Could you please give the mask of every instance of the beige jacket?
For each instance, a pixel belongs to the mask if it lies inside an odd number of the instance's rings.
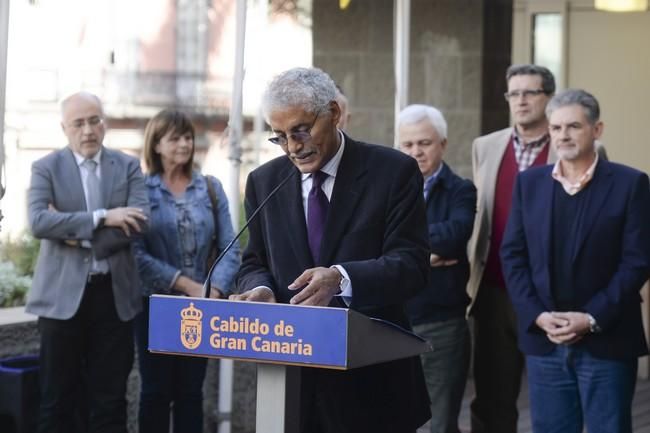
[[[492,230],[492,219],[497,176],[500,165],[513,131],[512,126],[475,139],[472,145],[472,156],[473,178],[477,191],[477,210],[473,233],[468,246],[468,255],[470,263],[470,276],[467,287],[468,293],[472,300],[468,312],[472,308],[477,295],[490,249],[490,238]],[[551,146],[549,150],[548,163],[554,163],[557,159],[556,155]]]

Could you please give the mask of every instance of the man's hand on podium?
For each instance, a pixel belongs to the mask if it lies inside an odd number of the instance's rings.
[[[297,290],[301,288],[303,289],[290,300],[291,304],[309,305],[318,306],[327,306],[335,295],[340,292],[340,284],[343,278],[342,274],[334,267],[330,268],[318,267],[305,270],[293,283],[287,287],[291,290]]]
[[[269,288],[265,286],[260,286],[244,292],[240,294],[233,294],[229,296],[228,300],[239,301],[267,302],[275,303],[276,301],[273,291]]]

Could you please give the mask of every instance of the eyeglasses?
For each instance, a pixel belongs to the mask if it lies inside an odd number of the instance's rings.
[[[319,109],[310,127],[303,131],[298,131],[290,133],[288,137],[290,137],[293,141],[298,143],[303,144],[307,142],[312,138],[311,134],[311,130],[313,129],[322,109]],[[268,141],[272,143],[277,145],[284,146],[288,144],[288,140],[287,136],[281,135],[268,138]]]
[[[82,129],[87,124],[92,128],[104,123],[104,119],[99,116],[93,116],[86,119],[77,119],[70,123],[69,127],[76,129]]]
[[[504,93],[504,96],[507,101],[511,99],[517,99],[520,97],[527,98],[547,93],[542,89],[538,89],[536,90],[518,90]]]

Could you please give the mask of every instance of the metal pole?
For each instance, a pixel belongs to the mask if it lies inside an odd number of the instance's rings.
[[[253,18],[252,28],[257,30],[249,35],[253,37],[254,48],[253,54],[259,53],[267,45],[268,33],[268,0],[255,0],[254,5],[254,12],[248,16]],[[259,101],[262,99],[262,92],[258,92],[260,93],[255,95],[257,106],[255,110],[255,116],[253,120],[253,158],[252,162],[255,167],[260,166],[262,146],[266,141],[264,130],[265,122]],[[262,62],[262,56],[258,55],[253,55],[249,60],[248,67],[250,71],[255,71],[255,77],[259,77],[260,72],[265,70],[267,66]]]
[[[291,367],[284,365],[258,363],[257,369],[256,429],[257,433],[298,433],[300,429],[300,398],[299,394],[300,384],[300,371],[298,367]]]
[[[275,433],[285,433],[285,406],[287,394],[286,383],[286,366],[282,365],[262,364],[258,364],[257,369],[256,428],[256,432]]]
[[[239,174],[242,154],[241,141],[243,133],[242,101],[244,72],[244,60],[246,17],[246,0],[237,0],[236,23],[236,35],[235,68],[233,79],[233,85],[232,100],[229,119],[229,159],[231,163],[229,189],[229,206],[233,227],[239,227],[240,200],[239,187]],[[234,364],[232,360],[221,359],[219,371],[219,397],[218,404],[219,416],[218,433],[231,433],[231,424]]]
[[[410,0],[394,0],[394,50],[395,54],[394,59],[395,89],[394,126],[394,146],[398,148],[397,135],[397,121],[399,113],[408,103],[409,79],[409,51],[410,29],[410,9],[411,4]]]
[[[6,82],[7,64],[8,40],[9,12],[10,0],[4,0],[0,2],[0,200],[4,194],[4,190],[6,186],[3,182],[5,173],[3,172],[4,168],[5,160],[4,131],[5,119]],[[0,220],[1,218],[1,210],[0,212]]]

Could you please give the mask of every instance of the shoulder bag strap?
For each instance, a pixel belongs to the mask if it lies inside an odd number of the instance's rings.
[[[207,188],[208,194],[212,207],[213,211],[212,211],[214,222],[214,234],[213,239],[215,243],[215,248],[217,248],[217,234],[219,229],[217,216],[218,206],[218,202],[216,194],[213,183],[208,176],[203,176],[207,184]]]

